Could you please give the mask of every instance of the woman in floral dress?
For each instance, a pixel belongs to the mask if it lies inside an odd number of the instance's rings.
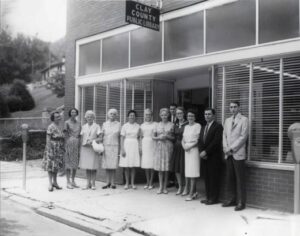
[[[159,122],[154,133],[153,138],[156,142],[155,156],[154,161],[154,170],[158,171],[159,179],[159,189],[156,194],[160,194],[162,193],[167,194],[168,192],[167,188],[168,178],[169,171],[171,170],[171,161],[173,150],[173,145],[172,141],[174,140],[174,124],[168,121],[169,111],[167,108],[161,108],[160,111],[161,122]]]
[[[115,189],[116,187],[115,182],[115,178],[116,170],[118,167],[120,148],[120,135],[121,127],[120,123],[116,120],[118,112],[116,109],[113,108],[108,111],[107,117],[108,115],[108,119],[107,121],[103,123],[102,132],[103,130],[103,140],[104,150],[102,162],[102,168],[106,170],[107,184],[101,188],[104,188],[102,189],[110,188]]]
[[[43,160],[43,167],[45,171],[48,171],[49,185],[48,191],[52,192],[54,188],[59,189],[63,189],[58,185],[57,180],[57,173],[60,168],[62,168],[63,164],[64,150],[64,134],[60,127],[61,117],[59,113],[60,112],[55,112],[51,114],[50,118],[52,122],[48,127],[47,131],[46,142],[46,147]]]
[[[81,126],[79,120],[78,122],[76,118],[78,115],[78,110],[75,108],[73,108],[69,110],[69,117],[70,117],[66,122],[65,120],[64,131],[66,137],[65,152],[65,164],[67,183],[67,188],[71,189],[75,188],[79,188],[75,182],[75,177],[79,162],[79,154],[80,136]],[[70,179],[71,176],[71,181]]]

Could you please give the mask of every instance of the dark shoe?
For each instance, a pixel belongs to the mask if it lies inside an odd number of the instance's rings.
[[[240,211],[244,209],[245,209],[245,204],[238,204],[235,208],[234,210],[236,211]]]
[[[110,188],[111,184],[108,184],[104,186],[101,188],[104,189]]]
[[[57,189],[57,190],[61,190],[63,188],[57,185],[58,184],[53,184],[53,187]]]
[[[237,204],[233,201],[229,201],[224,203],[223,202],[222,207],[227,207],[234,206]]]
[[[113,189],[116,189],[116,185],[111,185],[112,190]]]
[[[53,186],[49,186],[51,187],[48,187],[48,191],[51,192],[53,191]]]
[[[201,203],[205,204],[209,201],[206,199],[204,199],[200,201]]]
[[[204,204],[209,205],[217,204],[219,202],[217,201],[209,200]]]

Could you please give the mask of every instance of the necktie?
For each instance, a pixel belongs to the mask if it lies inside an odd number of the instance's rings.
[[[235,122],[235,117],[233,117],[232,122],[232,129],[233,129]]]
[[[205,142],[208,130],[208,128],[209,124],[207,124],[204,131],[204,139],[203,137],[204,142]]]

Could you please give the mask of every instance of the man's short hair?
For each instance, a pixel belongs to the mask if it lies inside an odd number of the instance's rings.
[[[215,109],[210,107],[208,107],[204,110],[207,111],[211,111],[214,116],[216,113]]]
[[[240,106],[240,102],[238,100],[234,100],[229,103],[231,103],[236,104],[239,108]]]
[[[177,104],[175,103],[171,103],[169,107],[173,106],[176,107],[177,107]]]

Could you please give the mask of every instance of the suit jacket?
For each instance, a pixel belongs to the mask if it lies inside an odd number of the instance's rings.
[[[248,124],[248,118],[238,113],[236,116],[233,128],[232,125],[233,116],[230,117],[226,119],[224,124],[223,141],[223,149],[224,153],[225,153],[230,150],[234,151],[233,152],[233,158],[236,160],[242,160],[246,159],[246,144],[248,136],[249,129]],[[228,155],[225,155],[225,159],[227,159]]]
[[[207,133],[205,141],[204,140],[204,136],[205,126],[201,129],[199,141],[198,145],[199,147],[199,151],[201,152],[205,150],[207,154],[207,158],[216,158],[220,160],[221,162],[222,152],[222,135],[223,129],[222,125],[214,121],[211,125]]]

